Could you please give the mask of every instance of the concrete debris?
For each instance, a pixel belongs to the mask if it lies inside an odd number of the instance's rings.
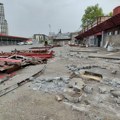
[[[114,70],[110,73],[116,75],[117,74],[117,70]]]
[[[79,101],[79,97],[73,97],[68,94],[64,94],[65,100],[66,98],[69,102],[76,103],[80,102],[81,101],[81,98],[80,101]]]
[[[120,104],[120,97],[116,98],[115,99],[115,104],[116,102],[119,106]]]
[[[65,97],[61,94],[57,95],[56,94],[55,98],[58,102],[62,101],[64,98]]]
[[[89,105],[81,104],[77,105],[66,102],[63,103],[65,104],[70,107],[71,107],[73,111],[76,111],[88,113],[89,109],[90,111],[90,106]]]
[[[72,86],[74,90],[76,90],[80,92],[85,85],[85,84],[82,80],[81,78],[74,78],[70,80],[69,85]]]
[[[111,94],[115,97],[120,97],[120,90],[113,90],[115,91],[111,91]]]
[[[43,78],[38,78],[33,81],[33,89],[36,90],[41,90],[45,92],[51,92],[49,93],[54,92],[62,92],[67,85],[68,85],[69,81],[70,78],[68,77],[57,77],[51,78],[53,77],[49,78],[45,78],[41,79]]]
[[[119,55],[115,57],[113,56],[113,52],[108,54],[108,52],[104,50],[99,49],[99,51],[97,50],[93,50],[89,51],[89,48],[86,48],[88,50],[82,49],[78,49],[78,51],[73,49],[72,53],[71,53],[69,48],[65,47],[64,50],[61,46],[61,48],[56,50],[57,54],[56,53],[56,58],[49,61],[48,62],[47,70],[44,72],[46,73],[39,77],[32,76],[26,80],[17,83],[12,86],[2,90],[0,93],[1,96],[13,90],[26,83],[26,82],[30,82],[33,84],[28,86],[32,87],[32,89],[38,91],[37,93],[36,98],[37,96],[39,101],[40,97],[44,97],[48,95],[49,94],[43,94],[44,93],[49,93],[50,97],[53,96],[56,101],[58,102],[62,102],[64,103],[71,108],[74,112],[77,111],[81,113],[85,113],[87,117],[92,120],[105,120],[109,119],[109,116],[113,116],[109,120],[117,119],[120,112],[120,77],[120,66],[118,63],[120,59]],[[5,61],[10,61],[6,63],[13,64],[11,65],[7,65],[7,67],[5,66],[6,62],[4,63],[0,63],[4,68],[4,70],[2,66],[0,69],[1,73],[3,71],[5,72],[8,67],[10,67],[14,64],[19,64],[19,62],[21,67],[32,64],[37,64],[42,63],[41,60],[43,59],[39,59],[37,54],[41,53],[45,55],[41,55],[39,56],[45,57],[49,57],[53,55],[53,51],[51,54],[47,52],[48,50],[39,51],[39,50],[32,51],[30,50],[28,54],[28,51],[17,51],[18,55],[13,55],[6,60],[5,58]],[[47,102],[49,97],[46,97],[46,98],[42,100],[46,100],[45,103]],[[42,91],[43,96],[39,96],[38,94],[42,94],[39,91]],[[32,55],[36,55],[35,56],[34,58],[29,57]],[[54,102],[57,107],[56,102],[52,100],[52,104]],[[15,59],[15,63],[11,60],[11,59]],[[114,64],[115,60],[117,60],[117,64]],[[78,52],[73,52],[73,51],[77,51]],[[18,61],[19,56],[20,60]],[[113,61],[113,63],[110,62]],[[22,56],[25,55],[24,57]],[[57,76],[55,77],[52,76]],[[103,116],[108,116],[106,117]],[[49,118],[44,118],[47,119]]]
[[[7,94],[12,91],[20,87],[29,82],[31,82],[31,78],[30,80],[29,78],[37,77],[36,76],[41,73],[41,75],[44,71],[46,67],[45,66],[39,71],[38,71],[30,77],[25,78],[25,79],[18,82],[12,85],[1,90],[0,91],[0,97]]]
[[[73,85],[69,84],[66,86],[69,88],[73,88]]]
[[[118,50],[112,46],[109,45],[107,48],[107,51],[110,52],[116,52]]]
[[[85,66],[81,67],[74,65],[70,65],[65,67],[69,69],[67,70],[73,71],[73,72],[82,70],[87,69],[98,68],[105,69],[107,68],[95,65],[90,66],[89,64],[89,66]]]
[[[84,90],[85,93],[92,94],[94,89],[93,88],[93,87],[86,85],[83,90]]]
[[[77,92],[70,88],[65,88],[63,92],[68,94],[73,95]]]
[[[120,88],[120,79],[118,78],[111,79],[107,78],[106,77],[103,81],[104,84],[110,85],[114,87]]]
[[[106,119],[105,118],[98,115],[94,115],[93,113],[91,114],[89,114],[89,116],[90,120],[108,120]]]
[[[99,87],[99,91],[101,94],[105,94],[107,92],[107,88],[105,87]]]

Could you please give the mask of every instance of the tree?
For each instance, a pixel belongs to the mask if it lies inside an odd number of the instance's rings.
[[[85,13],[82,18],[82,28],[86,27],[87,25],[91,24],[95,21],[98,16],[104,16],[102,8],[101,9],[97,3],[95,6],[89,6],[85,9]]]
[[[113,12],[111,12],[107,15],[110,16],[112,17],[113,16]]]

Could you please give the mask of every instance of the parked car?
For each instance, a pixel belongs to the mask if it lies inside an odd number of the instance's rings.
[[[25,45],[25,42],[20,42],[18,43],[16,44],[18,45]]]
[[[25,45],[32,45],[34,43],[31,41],[27,41],[26,40]]]

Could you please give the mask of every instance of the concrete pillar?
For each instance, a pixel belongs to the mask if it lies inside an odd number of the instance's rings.
[[[102,38],[101,43],[101,47],[104,47],[104,41],[105,43],[104,38],[104,31],[102,31]]]
[[[3,45],[3,40],[1,36],[1,45]]]

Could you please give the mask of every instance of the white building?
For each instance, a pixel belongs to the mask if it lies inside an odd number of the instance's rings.
[[[4,7],[2,3],[1,2],[0,5],[0,32],[1,34],[5,34],[8,35],[8,26],[6,18],[5,20]]]

